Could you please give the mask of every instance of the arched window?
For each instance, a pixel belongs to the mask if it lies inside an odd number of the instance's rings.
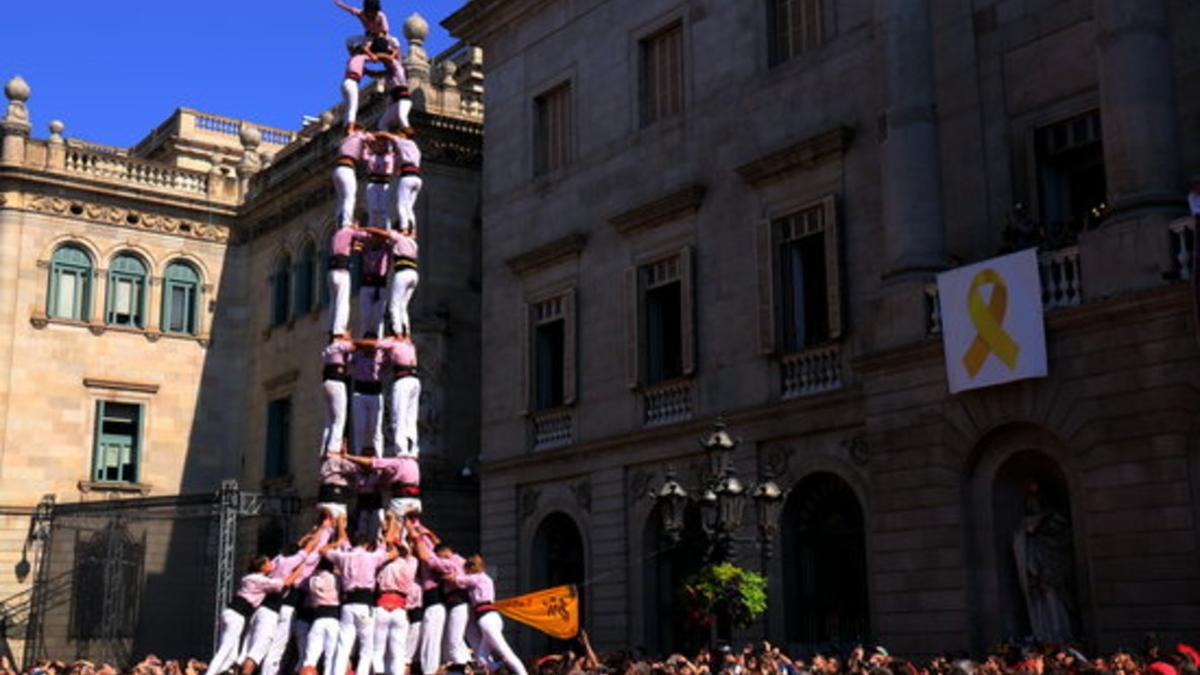
[[[197,310],[200,296],[200,276],[192,265],[179,261],[170,263],[166,269],[163,280],[162,319],[161,330],[166,333],[186,334],[193,335],[198,332]]]
[[[65,244],[55,250],[52,257],[47,303],[47,315],[53,318],[84,321],[90,317],[91,284],[93,269],[93,262],[89,254],[83,249],[75,245]]]
[[[314,309],[317,258],[314,246],[310,242],[303,251],[295,269],[296,286],[294,307],[296,315],[306,315]]]
[[[111,325],[141,328],[145,328],[145,308],[147,281],[147,267],[140,259],[129,253],[122,253],[115,257],[110,264],[108,275],[106,322]]]
[[[289,307],[291,278],[290,280],[291,266],[290,258],[284,257],[279,263],[272,278],[272,305],[271,324],[275,326],[287,323],[289,316]]]

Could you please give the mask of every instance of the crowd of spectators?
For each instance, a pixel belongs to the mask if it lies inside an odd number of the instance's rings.
[[[890,654],[884,646],[858,647],[843,655],[830,651],[796,659],[769,642],[748,644],[739,649],[723,645],[711,649],[705,648],[692,655],[676,654],[660,657],[648,656],[640,650],[623,651],[604,656],[596,655],[583,632],[579,650],[544,656],[533,662],[529,672],[539,675],[976,675],[1200,675],[1200,652],[1186,644],[1162,644],[1150,635],[1139,650],[1122,649],[1105,656],[1086,656],[1078,647],[999,645],[980,660],[964,654],[950,654],[925,660],[911,660]],[[81,660],[70,662],[44,659],[20,672],[4,657],[0,657],[0,675],[125,675],[112,665]],[[206,675],[207,665],[198,661],[163,660],[151,654],[125,672],[134,675]],[[463,675],[484,675],[486,671],[468,666]]]

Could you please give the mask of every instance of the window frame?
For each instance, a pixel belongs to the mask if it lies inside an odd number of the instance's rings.
[[[578,324],[577,299],[577,288],[570,288],[539,296],[525,303],[524,331],[526,335],[527,370],[526,375],[527,386],[524,395],[528,412],[541,413],[573,405],[577,402],[578,390],[577,374],[578,370],[577,328]],[[561,320],[563,324],[561,379],[561,402],[548,407],[539,406],[537,336],[538,326],[547,325]]]
[[[293,404],[291,393],[268,400],[264,429],[263,479],[267,481],[281,479],[289,476],[292,468],[291,455],[291,438],[292,434]],[[286,413],[281,424],[283,428],[281,432],[273,432],[276,425],[272,424],[273,412],[278,406],[283,409]],[[280,433],[278,440],[281,446],[277,453],[273,453],[273,433]]]
[[[688,39],[683,16],[674,16],[640,36],[636,42],[636,98],[638,129],[644,129],[666,121],[681,117],[688,109]],[[667,69],[675,68],[677,90],[666,95],[668,102],[677,97],[674,108],[660,111],[661,87],[651,87],[651,60],[657,40],[665,39],[667,35],[678,32],[676,57],[677,63],[668,63]],[[653,84],[671,83],[670,72],[658,72],[657,67]],[[649,105],[653,99],[655,106]],[[658,77],[666,75],[661,81]]]
[[[115,255],[110,261],[106,281],[105,325],[139,329],[146,329],[146,320],[150,281],[149,273],[150,267],[139,255],[125,250]],[[136,296],[130,299],[131,310],[129,323],[117,321],[115,304],[119,285],[124,282],[131,283],[131,292]],[[142,268],[142,272],[132,272],[116,269],[117,264],[126,260],[134,262]]]
[[[297,316],[304,316],[316,310],[321,306],[318,301],[319,290],[316,285],[319,276],[317,272],[318,258],[316,247],[310,242],[302,251],[293,271],[295,289],[292,293],[293,313]]]
[[[166,266],[162,279],[162,302],[160,322],[160,329],[165,334],[196,336],[200,333],[199,309],[203,292],[203,278],[198,270],[192,263],[181,260],[174,260]],[[174,317],[172,309],[172,294],[175,289],[181,289],[185,294],[186,315],[183,330],[173,330],[172,323]],[[172,278],[172,270],[185,269],[192,275],[193,279]]]
[[[698,330],[695,273],[695,247],[689,243],[668,253],[655,255],[638,261],[626,271],[625,280],[626,312],[627,384],[630,389],[652,386],[679,379],[694,377],[697,368]],[[646,294],[653,280],[655,287],[676,282],[680,284],[680,373],[677,377],[649,383],[646,313]],[[676,271],[670,280],[651,279],[650,275],[655,266],[666,264],[676,261]]]
[[[844,285],[842,278],[841,224],[836,195],[830,194],[818,199],[794,204],[778,209],[759,222],[757,236],[759,275],[759,333],[761,354],[781,356],[803,352],[842,340],[845,330],[842,302]],[[789,350],[785,342],[781,251],[785,242],[780,231],[782,221],[818,208],[821,215],[820,231],[824,238],[827,327],[827,340]]]
[[[90,482],[102,485],[139,485],[142,469],[142,456],[144,449],[144,437],[146,422],[146,404],[124,400],[116,400],[105,398],[97,398],[93,407],[95,417],[94,422],[92,449],[92,460],[90,474]],[[130,406],[136,409],[137,415],[130,453],[132,458],[132,478],[112,480],[101,476],[101,450],[102,440],[105,436],[102,432],[103,424],[106,418],[105,409],[109,404]]]
[[[269,296],[270,308],[269,325],[274,328],[286,324],[291,319],[292,307],[292,266],[290,256],[284,256],[277,263],[275,268],[270,277],[270,292]]]
[[[818,51],[831,40],[833,32],[830,19],[832,9],[826,0],[767,0],[764,4],[766,16],[767,56],[768,67],[774,68],[790,62],[803,55]],[[796,45],[795,20],[789,20],[786,34],[787,44],[781,44],[781,37],[785,34],[779,23],[780,5],[786,2],[790,19],[794,10],[799,6],[802,10],[816,8],[817,18],[814,24],[817,31],[814,43],[809,44],[806,22],[804,31],[800,38],[804,44]]]
[[[95,262],[89,251],[85,248],[72,242],[65,242],[55,247],[51,255],[47,288],[46,313],[49,318],[73,321],[86,321],[90,319],[93,288],[93,279],[95,275]],[[63,315],[58,308],[59,292],[64,279],[68,275],[75,279],[76,289],[71,315]],[[86,261],[87,265],[58,260],[58,256],[66,249],[81,254]]]
[[[532,99],[532,160],[533,177],[538,178],[558,174],[570,166],[574,159],[575,121],[574,81],[569,77],[564,77],[543,88]],[[561,114],[553,118],[561,123],[559,128],[553,129],[543,119],[550,116],[545,110],[552,100],[559,100],[560,96],[563,103]],[[561,152],[553,158],[550,151],[553,146],[549,137],[556,129],[561,139]]]

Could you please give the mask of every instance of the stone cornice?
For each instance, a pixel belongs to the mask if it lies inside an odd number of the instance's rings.
[[[11,190],[13,186],[35,186],[52,188],[57,195],[62,195],[65,189],[87,195],[99,195],[158,206],[232,218],[237,213],[235,204],[216,202],[202,197],[178,193],[173,194],[142,189],[132,185],[127,186],[92,179],[85,175],[72,175],[20,166],[0,165],[0,190]]]
[[[169,235],[225,245],[229,240],[231,230],[228,225],[168,215],[158,212],[134,208],[123,205],[47,194],[15,193],[16,199],[12,199],[14,192],[4,198],[2,206],[32,213],[44,214],[138,231]],[[80,191],[94,198],[92,191]]]
[[[534,270],[540,269],[569,258],[578,257],[589,239],[586,233],[573,233],[539,246],[518,255],[506,261],[507,266],[518,276],[523,276]]]
[[[538,7],[548,4],[549,0],[470,0],[464,7],[444,19],[441,23],[453,36],[469,43],[482,44],[487,36],[504,27],[512,26],[523,15]]]
[[[652,227],[698,211],[704,199],[706,188],[698,184],[693,184],[680,189],[609,218],[610,224],[623,235],[628,235],[637,231]]]
[[[853,130],[847,127],[839,127],[802,140],[737,167],[736,171],[749,185],[758,185],[786,173],[797,169],[810,168],[830,159],[843,156],[853,138]]]
[[[281,389],[293,384],[299,379],[299,371],[294,369],[282,373],[267,380],[262,384],[263,388],[269,392],[277,389]]]
[[[147,394],[157,394],[161,385],[150,383],[142,383],[101,378],[92,378],[84,377],[83,382],[84,386],[88,388],[102,389]]]

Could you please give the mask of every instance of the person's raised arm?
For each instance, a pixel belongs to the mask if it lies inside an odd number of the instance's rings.
[[[417,528],[416,524],[410,520],[406,525],[410,538],[414,543],[415,552],[419,560],[427,563],[431,557],[431,553],[427,545],[425,538]]]
[[[373,467],[373,458],[350,455],[345,455],[344,459],[361,466],[369,468]]]
[[[358,9],[345,3],[340,0],[334,0],[334,4],[338,7],[351,14],[357,17],[361,15],[361,10]]]

